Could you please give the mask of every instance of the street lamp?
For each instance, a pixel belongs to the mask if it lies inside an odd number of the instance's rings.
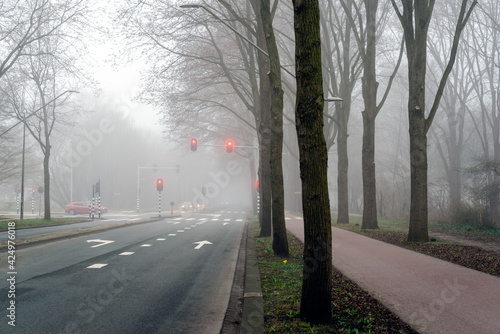
[[[214,13],[213,11],[206,6],[198,4],[187,4],[183,5],[180,5],[181,8],[192,9],[196,9],[200,8],[205,10],[206,11],[217,20],[219,21],[234,32],[236,34],[247,42],[255,48],[264,55],[269,58],[269,54],[264,50],[257,45],[239,32]],[[287,69],[281,65],[280,66],[284,71],[290,75],[295,78],[295,75]]]

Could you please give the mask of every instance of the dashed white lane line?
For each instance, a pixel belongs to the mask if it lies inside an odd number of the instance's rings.
[[[188,227],[183,228],[186,230],[190,230],[192,228]]]
[[[184,232],[184,230],[177,230],[178,233],[180,233]]]
[[[126,256],[134,254],[136,252],[123,252],[118,255]]]
[[[215,219],[211,219],[211,221],[219,221],[219,219],[217,218],[213,218]]]
[[[87,268],[94,269],[99,269],[104,267],[108,265],[109,264],[94,264],[92,265],[87,267]]]
[[[139,247],[150,247],[153,245],[151,244],[144,244]]]
[[[156,240],[160,241],[164,241],[167,239],[163,238],[158,238]]]
[[[176,236],[176,234],[170,234],[167,236]]]
[[[176,220],[180,220],[184,219],[181,217],[176,218],[172,219],[178,221]]]
[[[232,220],[230,219],[225,219],[222,221],[226,221],[227,222]]]
[[[236,222],[242,222],[244,220],[242,219],[236,219]]]
[[[142,219],[140,218],[133,218],[135,219],[130,219],[130,221],[136,221]]]
[[[185,219],[187,221],[191,221],[196,219],[194,218],[189,218]]]

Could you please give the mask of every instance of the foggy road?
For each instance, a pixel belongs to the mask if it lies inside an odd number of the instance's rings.
[[[3,314],[0,329],[2,333],[219,333],[227,307],[246,214],[242,212],[220,212],[211,214],[193,213],[181,217],[127,227],[26,248],[17,252],[15,287],[15,328],[8,325],[7,304],[2,303]],[[6,261],[1,260],[0,294],[5,297],[13,286],[8,281]]]

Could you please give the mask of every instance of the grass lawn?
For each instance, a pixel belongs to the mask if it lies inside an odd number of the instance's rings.
[[[290,257],[286,259],[275,257],[271,248],[271,238],[258,238],[258,223],[254,222],[254,236],[259,265],[264,303],[265,319],[265,333],[416,333],[409,327],[368,294],[344,276],[334,268],[332,296],[332,311],[333,317],[331,323],[320,325],[313,325],[307,322],[301,321],[299,314],[302,279],[302,260],[303,244],[289,233],[288,236]]]
[[[22,228],[47,226],[54,225],[75,223],[89,221],[89,219],[85,217],[85,218],[81,217],[77,218],[53,218],[50,220],[46,220],[42,218],[24,219],[23,224],[20,224],[19,219],[10,219],[0,216],[0,230],[7,230],[9,222],[14,222],[16,225],[16,229]]]

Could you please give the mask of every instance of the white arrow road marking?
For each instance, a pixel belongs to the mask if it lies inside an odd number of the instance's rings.
[[[100,244],[92,246],[90,247],[93,248],[105,245],[111,243],[115,242],[114,241],[98,239],[94,239],[92,240],[87,240],[88,244],[90,242],[96,242],[100,243]]]
[[[136,252],[124,252],[119,254],[120,255],[126,256],[134,254]]]
[[[197,246],[193,249],[197,249],[195,250],[199,249],[205,245],[207,245],[212,244],[212,243],[206,240],[205,241],[195,242],[192,244],[197,244]]]
[[[88,268],[95,269],[99,269],[108,265],[109,264],[93,264],[93,265],[86,267]]]

